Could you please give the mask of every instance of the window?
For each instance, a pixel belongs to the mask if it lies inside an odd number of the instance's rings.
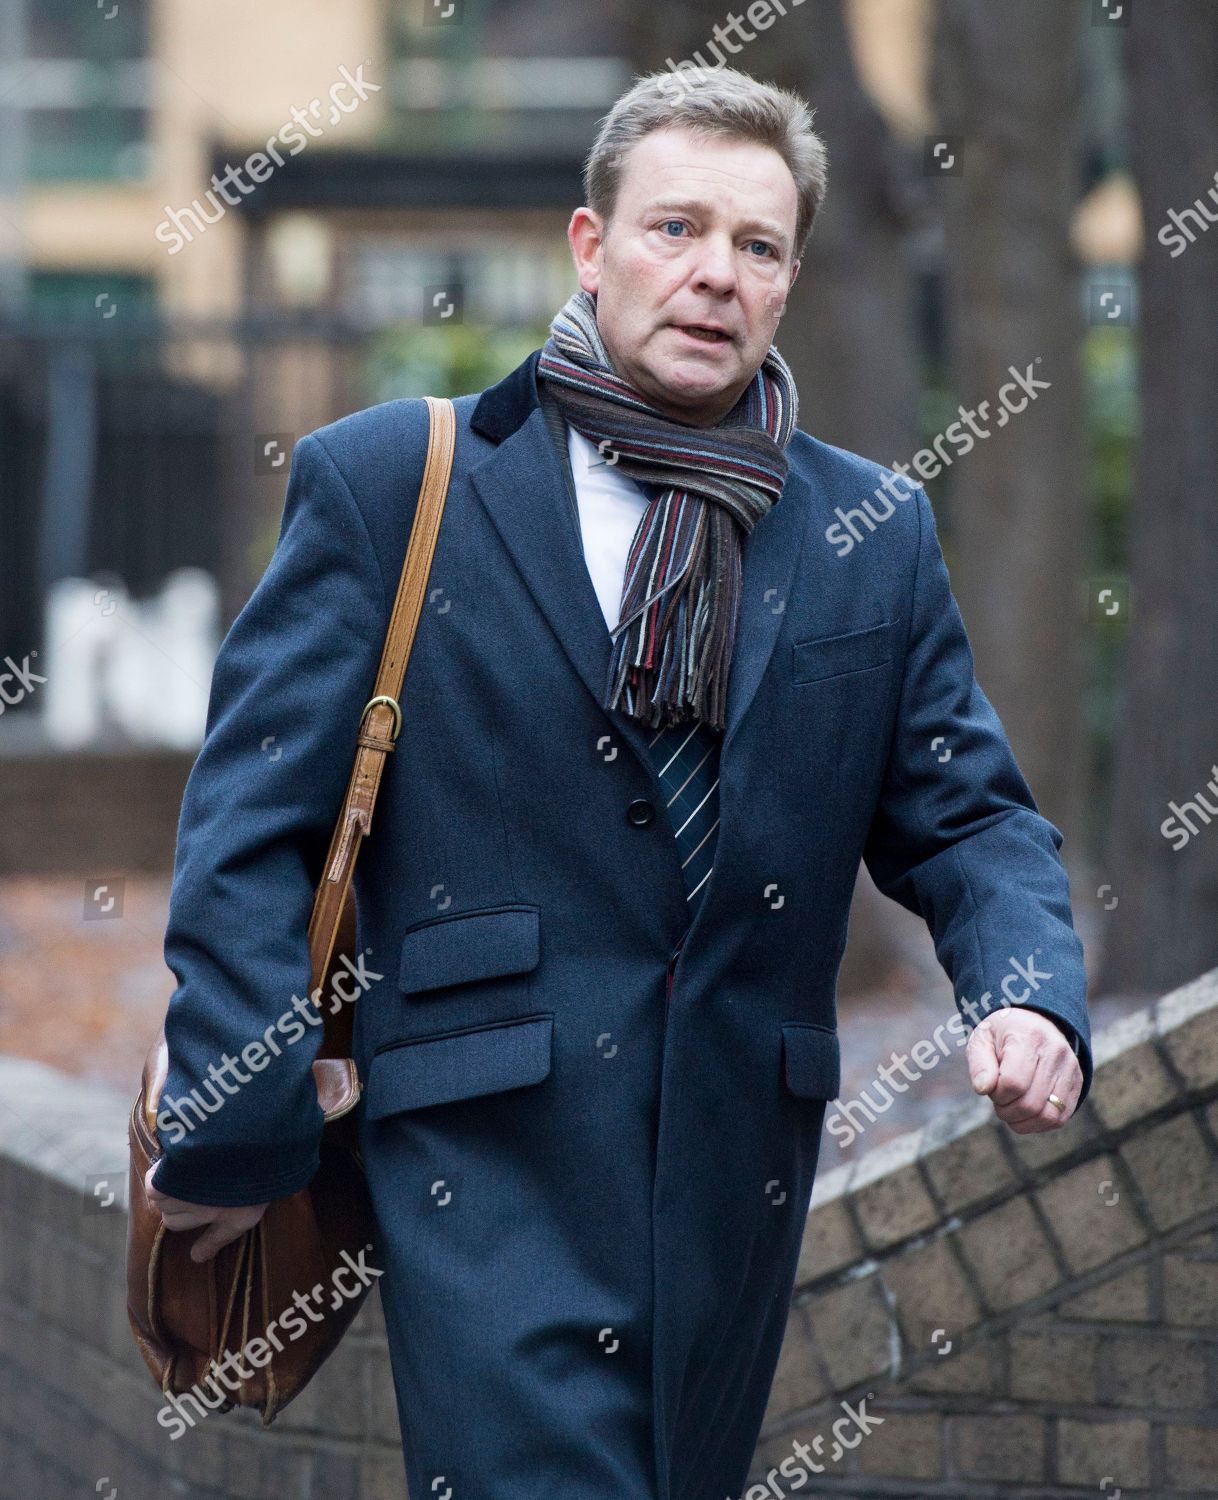
[[[93,6],[75,0],[38,0],[29,7],[25,58],[13,65],[14,80],[9,103],[25,112],[27,148],[26,176],[32,181],[140,179],[144,172],[149,97],[146,0],[104,0]]]

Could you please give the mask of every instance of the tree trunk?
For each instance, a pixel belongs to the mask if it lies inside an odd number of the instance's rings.
[[[1212,0],[1162,0],[1153,7],[1135,4],[1127,40],[1134,167],[1141,191],[1146,234],[1139,307],[1141,432],[1136,471],[1130,563],[1132,606],[1123,702],[1118,729],[1108,850],[1102,873],[1120,904],[1110,913],[1099,987],[1103,991],[1158,993],[1218,964],[1218,825],[1197,799],[1218,806],[1218,527],[1214,487],[1218,466],[1218,349],[1214,312],[1218,299],[1218,223],[1209,224],[1195,206],[1198,198],[1218,220],[1218,10]],[[1170,210],[1183,215],[1194,242],[1176,234]],[[1178,817],[1172,805],[1182,809],[1188,822],[1161,832],[1166,819]]]
[[[1078,270],[1069,248],[1069,222],[1079,188],[1078,151],[1082,7],[1062,0],[1028,0],[996,6],[991,0],[941,0],[936,77],[940,124],[962,166],[961,174],[940,179],[945,204],[947,308],[957,394],[964,407],[990,406],[976,418],[981,437],[969,453],[949,445],[952,583],[974,648],[977,678],[999,714],[1041,811],[1066,834],[1063,854],[1077,865],[1083,852],[1083,785],[1089,757],[1082,708],[1084,646],[1079,599],[1086,568],[1086,418],[1082,384]],[[998,391],[1013,380],[1012,369],[1052,387],[1029,396],[1015,386],[1010,400],[1027,406],[1002,418]]]

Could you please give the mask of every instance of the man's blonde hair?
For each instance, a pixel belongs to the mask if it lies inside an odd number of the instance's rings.
[[[792,173],[797,191],[797,215],[791,259],[800,258],[828,186],[826,144],[812,129],[813,110],[797,93],[758,80],[740,70],[684,65],[678,72],[663,70],[640,76],[600,122],[598,132],[584,164],[585,203],[608,224],[615,207],[626,153],[646,135],[664,128],[685,128],[707,137],[717,136],[758,143],[776,150]]]

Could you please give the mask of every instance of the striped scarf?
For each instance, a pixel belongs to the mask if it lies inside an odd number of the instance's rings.
[[[734,408],[711,427],[694,427],[665,416],[613,370],[597,326],[595,296],[580,289],[555,316],[538,365],[566,419],[626,475],[651,488],[629,552],[604,704],[656,729],[693,718],[723,728],[729,669],[740,605],[743,539],[781,497],[789,465],[784,450],[796,425],[797,395],[793,376],[774,344]]]

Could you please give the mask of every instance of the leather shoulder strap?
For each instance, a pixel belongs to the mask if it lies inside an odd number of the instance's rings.
[[[308,932],[313,986],[321,984],[334,947],[361,840],[370,832],[374,807],[387,753],[392,752],[402,724],[399,696],[421,612],[447,494],[455,447],[456,411],[451,400],[428,396],[429,440],[419,497],[373,692],[361,716],[354,765],[327,856],[323,877],[316,891]]]

